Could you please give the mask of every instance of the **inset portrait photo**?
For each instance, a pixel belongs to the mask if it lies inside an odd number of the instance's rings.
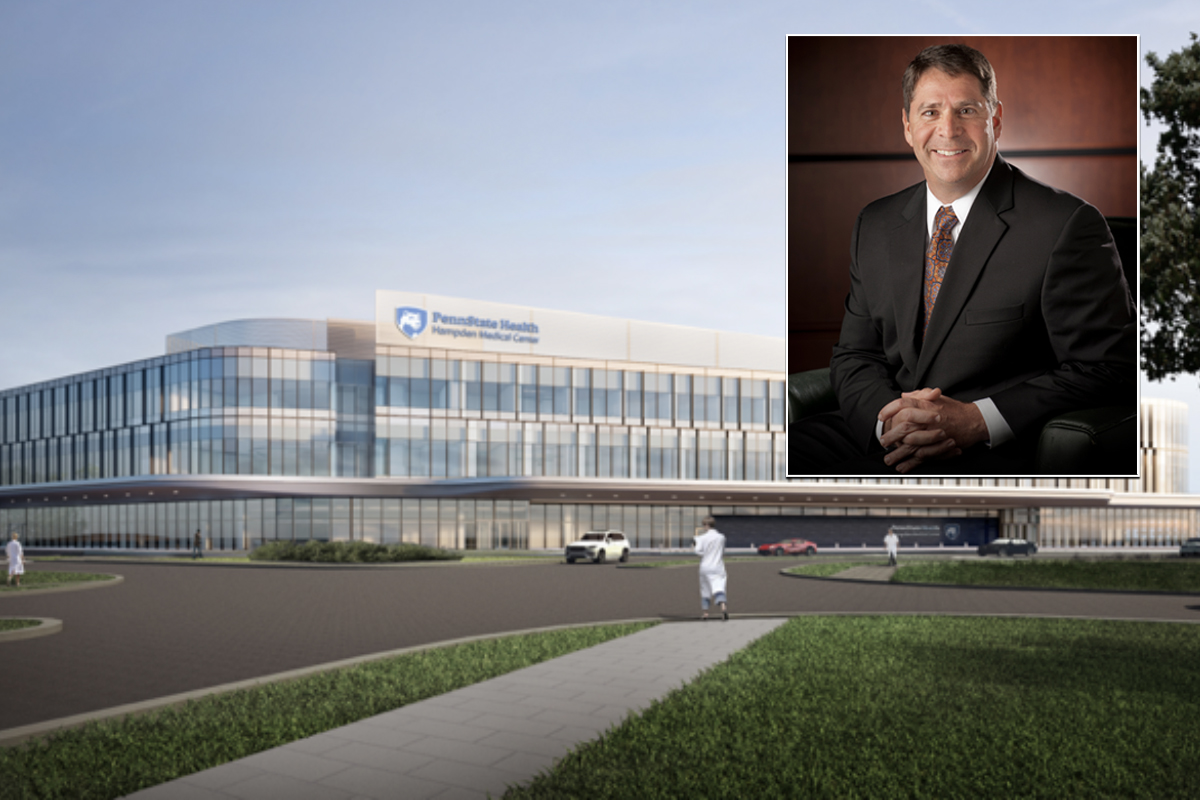
[[[1136,476],[1138,471],[1137,375],[1138,45],[1137,36],[797,37],[788,38],[788,369],[789,375],[788,476]]]

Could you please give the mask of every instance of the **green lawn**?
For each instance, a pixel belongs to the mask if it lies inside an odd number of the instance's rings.
[[[41,589],[77,583],[114,580],[113,575],[74,572],[34,571],[30,571],[21,576],[21,584],[19,588],[14,585],[0,584],[0,592],[18,592],[29,589]]]
[[[795,619],[595,742],[575,750],[553,771],[505,798],[764,798],[768,797],[941,798],[1087,797],[1200,798],[1200,626],[1096,621],[929,617],[807,617]]]
[[[652,622],[571,629],[493,639],[428,650],[307,677],[204,698],[186,705],[56,733],[43,742],[0,750],[0,798],[60,798],[64,800],[114,798],[319,733],[649,627]]]
[[[1179,560],[1127,560],[1107,559],[1091,561],[1078,560],[1028,559],[981,559],[977,561],[932,561],[899,566],[892,581],[909,583],[929,583],[980,586],[997,586],[1186,592],[1200,592],[1200,562]]]

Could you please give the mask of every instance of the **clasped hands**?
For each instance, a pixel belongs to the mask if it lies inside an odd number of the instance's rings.
[[[980,411],[974,403],[963,403],[943,395],[939,388],[926,388],[905,393],[881,409],[877,418],[883,422],[881,442],[885,448],[891,448],[884,458],[885,463],[902,473],[908,472],[924,462],[958,456],[966,449],[988,437],[987,426]]]

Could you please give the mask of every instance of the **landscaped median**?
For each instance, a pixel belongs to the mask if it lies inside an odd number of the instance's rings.
[[[971,586],[1080,589],[1121,591],[1200,592],[1200,563],[1176,559],[1142,560],[1101,559],[1091,560],[1037,558],[1016,560],[977,560],[928,561],[900,565],[892,578],[893,582]]]
[[[0,619],[0,643],[12,642],[56,634],[62,631],[62,621],[54,618],[28,618],[6,617]],[[4,663],[1,653],[0,655],[0,664]]]
[[[1172,623],[904,616],[900,617],[800,617],[759,640],[594,743],[579,748],[526,788],[510,791],[505,798],[992,797],[1199,797],[1200,707],[1200,626]]]
[[[310,736],[641,630],[653,622],[564,629],[484,640],[415,652],[296,679],[194,700],[183,705],[59,732],[40,740],[0,750],[0,798],[114,798]]]
[[[987,587],[1086,589],[1084,590],[1200,593],[1200,563],[1175,559],[1133,560],[1110,558],[1092,560],[1043,558],[1029,559],[951,559],[943,558],[901,561],[890,579],[891,583]],[[859,559],[842,561],[826,561],[799,565],[785,570],[790,574],[812,577],[834,577],[854,567],[867,565],[886,566],[886,559]]]
[[[95,573],[44,571],[38,570],[23,573],[19,587],[15,585],[0,585],[0,593],[16,594],[35,590],[87,588],[103,585],[107,582],[119,583],[122,579],[116,575]]]
[[[41,624],[40,620],[33,619],[11,618],[0,618],[0,633],[20,630],[37,626]]]

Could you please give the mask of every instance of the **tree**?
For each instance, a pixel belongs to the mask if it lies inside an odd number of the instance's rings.
[[[1200,43],[1195,32],[1191,34],[1191,44],[1161,60],[1152,52],[1145,57],[1156,76],[1150,88],[1141,90],[1141,107],[1147,122],[1157,117],[1167,128],[1159,140],[1154,169],[1141,168],[1141,263],[1142,365],[1149,379],[1156,380],[1177,374],[1200,372],[1200,223],[1196,217],[1200,208]]]

